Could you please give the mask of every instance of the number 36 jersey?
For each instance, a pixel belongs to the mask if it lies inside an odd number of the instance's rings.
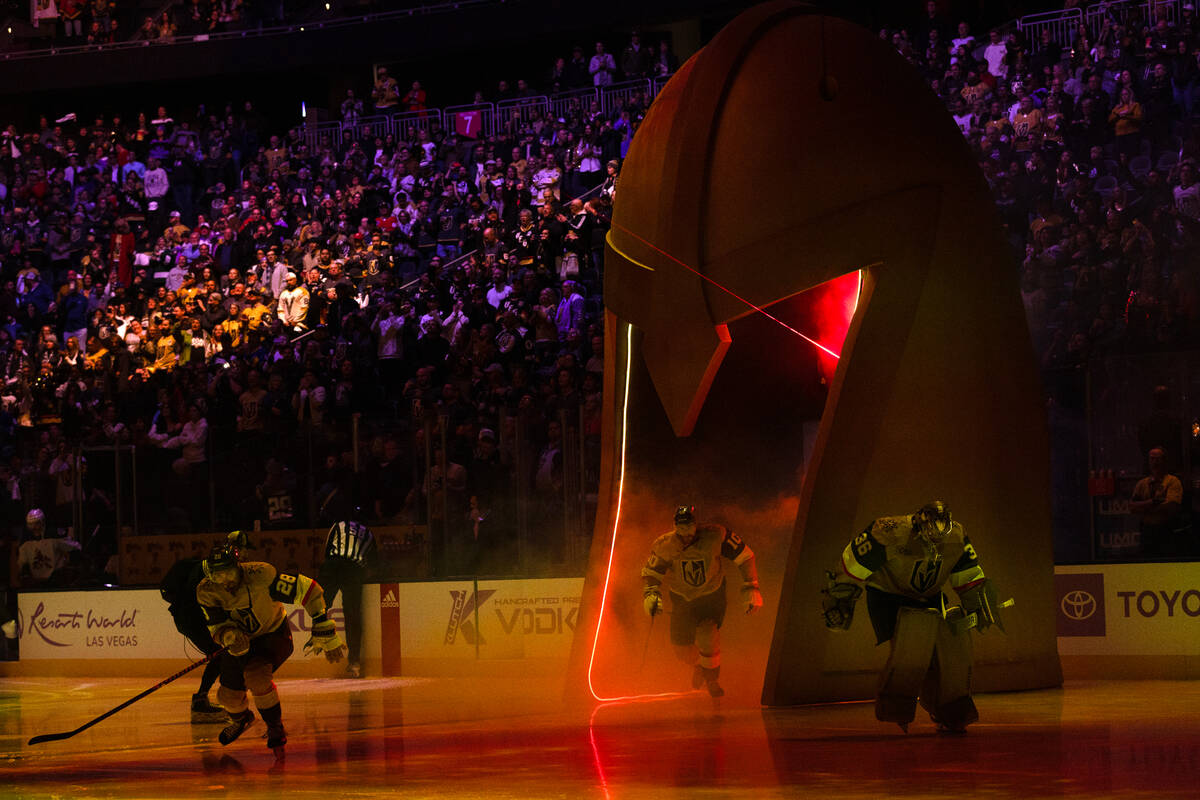
[[[984,577],[975,552],[961,525],[956,520],[940,541],[926,544],[915,533],[911,515],[878,518],[844,549],[841,564],[844,575],[885,592],[920,600],[936,599],[947,582],[956,590],[977,582]]]
[[[698,525],[695,539],[686,548],[682,539],[673,531],[658,537],[652,546],[651,554],[641,572],[647,592],[664,583],[669,591],[690,601],[718,590],[723,580],[722,557],[728,558],[739,566],[753,558],[753,552],[737,534],[717,524]]]
[[[229,627],[236,627],[252,639],[275,631],[286,619],[283,603],[302,605],[311,617],[325,612],[325,604],[321,587],[313,580],[301,574],[279,573],[273,565],[263,562],[245,562],[240,565],[243,572],[242,584],[233,592],[228,591],[215,582],[205,578],[196,589],[197,598],[205,615],[207,624],[216,641],[221,642],[221,631]]]

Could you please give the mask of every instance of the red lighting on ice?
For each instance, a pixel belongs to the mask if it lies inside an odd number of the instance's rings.
[[[642,701],[682,696],[687,692],[675,692],[607,697],[597,690],[594,678],[594,669],[601,629],[604,623],[618,533],[620,529],[624,490],[627,427],[632,354],[632,325],[626,325],[626,357],[622,400],[618,473],[618,490],[600,605],[587,672],[589,693],[600,703]],[[808,291],[814,294],[811,307],[818,336],[826,342],[841,347],[858,303],[862,286],[862,271],[858,270],[839,277]],[[821,371],[828,381],[831,377],[841,353],[812,338],[721,285],[627,229],[621,229],[672,261],[711,283],[820,350]],[[592,744],[599,768],[599,758],[593,737]]]

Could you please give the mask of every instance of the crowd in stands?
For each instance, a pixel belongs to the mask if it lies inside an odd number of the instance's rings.
[[[908,29],[879,31],[924,75],[966,137],[991,188],[1021,271],[1021,287],[1035,346],[1045,368],[1078,367],[1090,358],[1123,353],[1187,349],[1200,345],[1200,185],[1196,162],[1200,156],[1197,93],[1200,88],[1200,20],[1191,4],[1182,5],[1176,20],[1165,3],[1154,18],[1143,17],[1145,7],[1128,4],[1107,14],[1097,35],[1084,25],[1058,41],[1048,26],[1029,39],[1020,30],[991,30],[977,36],[966,23],[943,18],[931,1],[924,20]]]
[[[595,476],[603,363],[602,248],[622,159],[647,102],[637,94],[610,112],[582,106],[560,119],[521,114],[486,138],[469,140],[432,122],[379,138],[352,123],[375,110],[422,110],[428,101],[419,81],[405,91],[382,69],[371,86],[341,103],[344,138],[310,147],[298,129],[275,128],[248,102],[184,113],[163,107],[127,119],[112,112],[88,121],[69,116],[25,129],[10,124],[0,139],[0,441],[1,518],[16,529],[30,507],[46,508],[51,530],[81,519],[112,519],[112,446],[137,445],[143,491],[164,499],[140,524],[145,532],[251,526],[303,527],[356,507],[369,521],[441,525],[441,570],[513,569],[515,530],[562,530],[565,453],[579,447]],[[1095,36],[1083,26],[1067,42],[998,28],[976,38],[967,23],[944,19],[933,1],[919,24],[879,33],[924,75],[978,158],[1015,255],[1034,344],[1045,368],[1079,367],[1093,356],[1191,348],[1200,343],[1200,289],[1198,284],[1200,20],[1187,4],[1178,19],[1113,16]],[[557,60],[540,86],[500,83],[492,100],[668,74],[677,66],[670,48],[633,39],[614,56],[600,43]],[[562,537],[537,547],[561,563]]]
[[[8,126],[0,136],[0,467],[8,488],[0,502],[2,522],[17,531],[29,507],[44,508],[51,533],[80,520],[112,527],[120,464],[112,449],[136,445],[142,532],[264,527],[301,528],[350,512],[375,523],[430,524],[435,530],[435,570],[515,569],[517,529],[535,532],[538,560],[563,563],[565,453],[594,481],[598,466],[603,337],[601,256],[622,155],[645,109],[636,96],[608,115],[594,106],[555,120],[534,116],[481,139],[466,139],[431,122],[399,136],[375,137],[348,128],[342,140],[310,148],[298,130],[275,130],[250,102],[175,116],[164,106],[129,119],[114,114]]]

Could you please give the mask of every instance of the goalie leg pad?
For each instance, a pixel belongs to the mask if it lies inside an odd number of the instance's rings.
[[[941,729],[960,733],[970,723],[977,721],[978,714],[970,695],[970,687],[972,660],[972,641],[969,635],[955,634],[949,623],[943,622],[939,627],[932,667],[922,689],[921,704]]]
[[[238,714],[246,710],[248,706],[247,696],[245,690],[236,690],[222,685],[218,687],[217,698],[220,705],[231,715]]]
[[[965,695],[947,703],[943,703],[939,706],[935,720],[940,731],[958,733],[965,731],[966,727],[979,720],[979,714],[971,696]]]
[[[955,635],[948,624],[944,622],[939,627],[936,645],[936,658],[939,676],[938,685],[938,706],[955,702],[960,698],[969,696],[971,692],[970,684],[973,655],[973,647],[972,638],[968,635]]]
[[[884,721],[905,722],[911,721],[915,713],[916,700],[933,657],[939,626],[945,624],[939,613],[932,610],[904,607],[898,611],[894,635],[891,639],[891,651],[881,677],[876,707],[877,718]]]

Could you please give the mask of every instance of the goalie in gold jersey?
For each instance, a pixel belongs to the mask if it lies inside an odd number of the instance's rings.
[[[712,697],[721,697],[724,693],[718,682],[720,667],[720,630],[726,610],[725,582],[721,558],[727,558],[737,566],[742,578],[741,598],[749,614],[762,608],[763,600],[759,590],[754,553],[736,533],[716,524],[697,525],[694,506],[679,506],[674,515],[675,528],[655,540],[650,556],[642,570],[645,610],[652,618],[663,611],[662,588],[664,584],[670,593],[672,602],[670,637],[679,659],[694,665],[693,688],[706,688]]]
[[[970,692],[971,651],[970,626],[983,630],[993,624],[1003,631],[999,604],[993,583],[986,578],[961,524],[954,520],[943,502],[926,504],[914,514],[877,518],[845,548],[835,572],[828,572],[829,581],[823,592],[823,615],[827,627],[838,632],[850,629],[855,602],[866,591],[868,612],[878,643],[890,642],[890,654],[880,682],[875,708],[877,720],[896,722],[904,731],[914,718],[918,696],[940,731],[960,733],[979,716]],[[963,606],[947,609],[942,590],[948,584],[955,590]]]
[[[323,652],[330,662],[340,661],[346,648],[337,633],[335,624],[326,617],[326,604],[320,584],[302,574],[281,573],[266,562],[242,562],[237,548],[231,544],[219,544],[202,564],[205,576],[195,591],[214,641],[226,649],[221,655],[218,700],[233,720],[218,736],[222,744],[228,744],[238,738],[254,720],[254,713],[248,708],[247,689],[267,726],[267,744],[281,757],[287,740],[283,725],[279,698],[272,677],[274,672],[293,652],[292,636],[282,603],[302,605],[312,619],[312,636],[305,646],[305,652]]]

